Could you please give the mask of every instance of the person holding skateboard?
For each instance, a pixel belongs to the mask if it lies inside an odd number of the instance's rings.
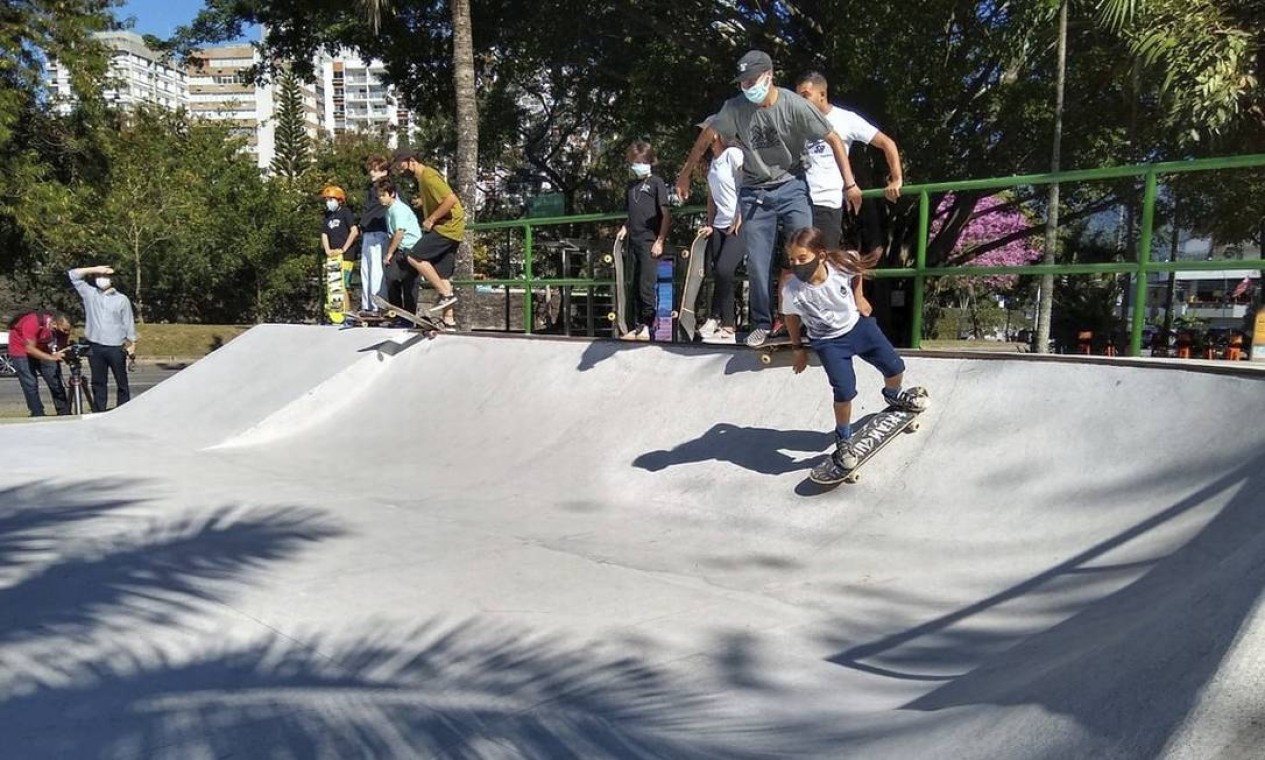
[[[772,328],[772,271],[778,227],[790,231],[812,226],[808,188],[803,176],[804,145],[822,139],[829,145],[844,183],[845,193],[850,208],[860,207],[860,191],[855,182],[843,142],[818,110],[793,91],[773,86],[774,70],[769,54],[752,49],[738,61],[735,80],[743,94],[727,100],[711,124],[702,130],[677,178],[676,189],[682,200],[688,200],[690,179],[702,154],[717,135],[742,149],[744,157],[738,207],[743,223],[740,233],[747,247],[750,298],[751,330],[745,342],[752,348],[762,346]]]
[[[379,202],[386,210],[386,221],[387,231],[390,236],[382,260],[385,293],[383,297],[391,304],[409,313],[416,313],[418,272],[408,263],[408,256],[422,238],[422,232],[416,216],[408,204],[400,200],[395,182],[388,178],[382,178],[375,183],[375,191]]]
[[[341,263],[343,278],[343,311],[350,311],[350,283],[357,256],[353,247],[359,232],[353,213],[345,206],[346,196],[342,188],[334,185],[328,185],[322,189],[320,196],[325,206],[321,238],[322,248],[327,258],[341,258]]]
[[[668,192],[665,181],[653,173],[653,167],[657,161],[654,149],[648,142],[640,140],[629,146],[626,155],[632,177],[626,188],[627,208],[627,221],[616,235],[620,240],[627,239],[637,285],[636,298],[637,323],[634,328],[620,337],[624,340],[650,341],[657,316],[657,261],[662,256],[670,221]]]
[[[393,154],[393,163],[414,176],[418,187],[418,197],[414,199],[413,206],[424,214],[420,227],[427,233],[419,244],[406,254],[406,260],[438,293],[437,303],[428,310],[432,313],[441,312],[444,325],[455,330],[456,324],[453,308],[459,300],[451,282],[455,269],[456,255],[465,232],[465,213],[461,201],[438,171],[420,161],[415,151],[402,147]]]
[[[711,147],[713,159],[708,169],[707,180],[709,190],[707,222],[698,233],[708,238],[707,263],[715,280],[709,317],[699,330],[703,343],[734,344],[736,339],[735,276],[737,269],[746,257],[746,250],[739,232],[741,221],[738,212],[738,184],[743,158],[741,148],[727,147],[718,134]],[[696,126],[706,129],[715,117],[713,116]]]
[[[852,434],[851,421],[852,401],[857,394],[852,358],[857,355],[884,375],[883,399],[889,406],[919,412],[927,407],[926,391],[920,388],[903,389],[905,364],[873,319],[860,314],[852,290],[852,278],[872,270],[878,257],[872,254],[862,255],[857,252],[832,249],[825,245],[825,232],[809,226],[792,233],[787,246],[787,264],[793,275],[784,281],[781,304],[794,354],[793,372],[800,375],[807,366],[806,339],[819,357],[833,390],[836,444],[832,459],[835,467],[842,471],[854,469],[860,460],[851,445]]]

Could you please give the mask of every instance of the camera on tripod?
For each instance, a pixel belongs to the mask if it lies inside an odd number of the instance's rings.
[[[87,356],[91,350],[91,345],[86,339],[82,338],[77,341],[70,344],[63,352],[63,359],[67,366],[73,369],[81,367],[83,358]]]

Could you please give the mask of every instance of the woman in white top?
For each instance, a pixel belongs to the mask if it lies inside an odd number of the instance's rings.
[[[709,238],[707,252],[707,264],[709,272],[715,279],[709,317],[699,329],[703,342],[735,344],[736,322],[735,291],[736,271],[746,258],[746,246],[738,232],[742,222],[738,210],[738,183],[744,155],[739,147],[725,147],[723,139],[717,136],[711,147],[713,156],[707,176],[709,191],[707,223],[698,232]],[[711,118],[700,126],[706,127]]]
[[[832,458],[835,467],[830,480],[842,480],[859,461],[851,445],[851,403],[857,392],[852,357],[857,356],[878,369],[885,379],[882,395],[888,406],[920,411],[927,407],[927,393],[921,388],[902,389],[904,363],[873,318],[863,316],[858,309],[852,287],[852,278],[873,270],[879,256],[873,254],[863,256],[855,251],[831,250],[825,245],[823,231],[810,227],[796,231],[787,243],[787,263],[794,276],[785,279],[782,291],[781,306],[794,352],[794,373],[802,373],[807,366],[806,337],[819,357],[833,390],[836,431],[836,450]]]

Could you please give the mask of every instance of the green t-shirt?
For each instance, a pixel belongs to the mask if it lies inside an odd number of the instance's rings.
[[[446,197],[453,193],[452,189],[440,174],[432,167],[423,165],[419,171],[413,172],[419,186],[419,195],[422,205],[423,216],[428,218]],[[463,207],[459,199],[447,216],[437,221],[432,230],[447,238],[459,241],[463,239],[465,220]]]

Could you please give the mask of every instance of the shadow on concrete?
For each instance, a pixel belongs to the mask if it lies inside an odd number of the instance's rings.
[[[905,706],[908,710],[935,711],[971,705],[1033,705],[1074,719],[1081,727],[1133,757],[1155,757],[1192,708],[1261,597],[1265,577],[1265,456],[1259,455],[1149,517],[1037,575],[961,609],[881,639],[849,648],[829,658],[832,663],[891,678],[946,682]],[[1045,594],[1074,576],[1079,586],[1091,578],[1128,571],[1139,575],[1134,581],[1100,598],[1068,609],[1051,602],[1051,612],[1068,614],[1061,623],[1032,635],[970,626],[970,618],[1026,596]],[[1141,562],[1118,564],[1102,561],[1112,552],[1212,501],[1226,504],[1197,534],[1170,553]],[[1265,741],[1265,724],[1242,727]]]
[[[774,475],[809,469],[824,458],[823,451],[834,442],[830,433],[815,431],[792,431],[739,426],[719,422],[698,438],[683,443],[670,450],[661,450],[644,453],[634,459],[632,466],[652,472],[658,472],[673,466],[710,461],[728,462],[756,473]],[[812,453],[810,460],[798,459],[783,452],[785,450]]]
[[[708,692],[614,646],[598,649],[485,619],[439,620],[404,627],[387,620],[352,620],[344,632],[271,632],[225,637],[198,612],[207,603],[230,604],[233,591],[250,585],[253,574],[295,556],[299,548],[339,534],[316,511],[293,509],[214,510],[207,516],[160,521],[140,530],[120,511],[138,502],[106,493],[124,491],[129,484],[119,480],[106,489],[98,481],[58,489],[33,486],[11,489],[0,522],[12,583],[0,591],[0,725],[5,726],[4,756],[25,759],[83,757],[326,757],[764,758],[827,752],[835,740],[829,722],[805,718],[790,726],[754,715],[735,719],[731,699],[736,688],[755,696],[775,689],[760,680],[757,641],[739,636],[718,641],[718,691]]]

